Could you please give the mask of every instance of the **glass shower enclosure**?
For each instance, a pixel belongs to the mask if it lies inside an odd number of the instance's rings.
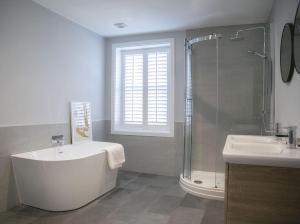
[[[251,37],[250,35],[248,42],[240,43],[232,42],[229,38],[225,38],[226,33],[219,34],[214,33],[208,35],[198,36],[193,38],[187,39],[185,44],[186,62],[185,91],[184,148],[184,162],[183,171],[180,178],[180,184],[183,189],[192,194],[203,197],[212,199],[223,200],[224,196],[225,174],[225,165],[223,161],[222,152],[226,138],[228,134],[249,134],[260,135],[263,129],[261,111],[262,100],[263,66],[261,66],[261,59],[247,53],[247,48],[259,48],[262,46],[261,39],[261,35]],[[235,54],[226,55],[232,51]],[[230,30],[226,32],[234,33]],[[222,48],[220,53],[220,44]]]

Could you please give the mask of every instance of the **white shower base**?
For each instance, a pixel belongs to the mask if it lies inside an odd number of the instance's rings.
[[[191,181],[187,178],[183,178],[183,176],[181,173],[180,177],[180,186],[187,192],[196,196],[197,196],[210,199],[220,200],[224,200],[224,195],[225,177],[224,173],[219,173],[204,171],[199,171],[195,170],[197,171],[192,171],[191,176]],[[195,183],[195,181],[201,181],[201,183]]]

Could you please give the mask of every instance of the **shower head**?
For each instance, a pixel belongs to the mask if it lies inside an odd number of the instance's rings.
[[[267,56],[263,54],[256,51],[250,50],[246,51],[250,54],[252,54],[258,56],[263,59],[266,59],[267,57]]]
[[[245,39],[238,34],[240,33],[235,33],[234,35],[230,37],[230,40],[233,41],[240,41]]]

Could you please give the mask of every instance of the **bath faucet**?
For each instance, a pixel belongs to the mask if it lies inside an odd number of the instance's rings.
[[[52,144],[52,146],[63,146],[64,144],[64,135],[55,135],[57,136],[52,136],[51,140]]]

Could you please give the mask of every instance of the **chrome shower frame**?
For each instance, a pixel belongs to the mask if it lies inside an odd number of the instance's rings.
[[[186,38],[186,47],[190,47],[194,44],[200,42],[210,40],[215,40],[222,37],[222,35],[220,34],[213,33],[208,35],[198,37],[188,40]]]

